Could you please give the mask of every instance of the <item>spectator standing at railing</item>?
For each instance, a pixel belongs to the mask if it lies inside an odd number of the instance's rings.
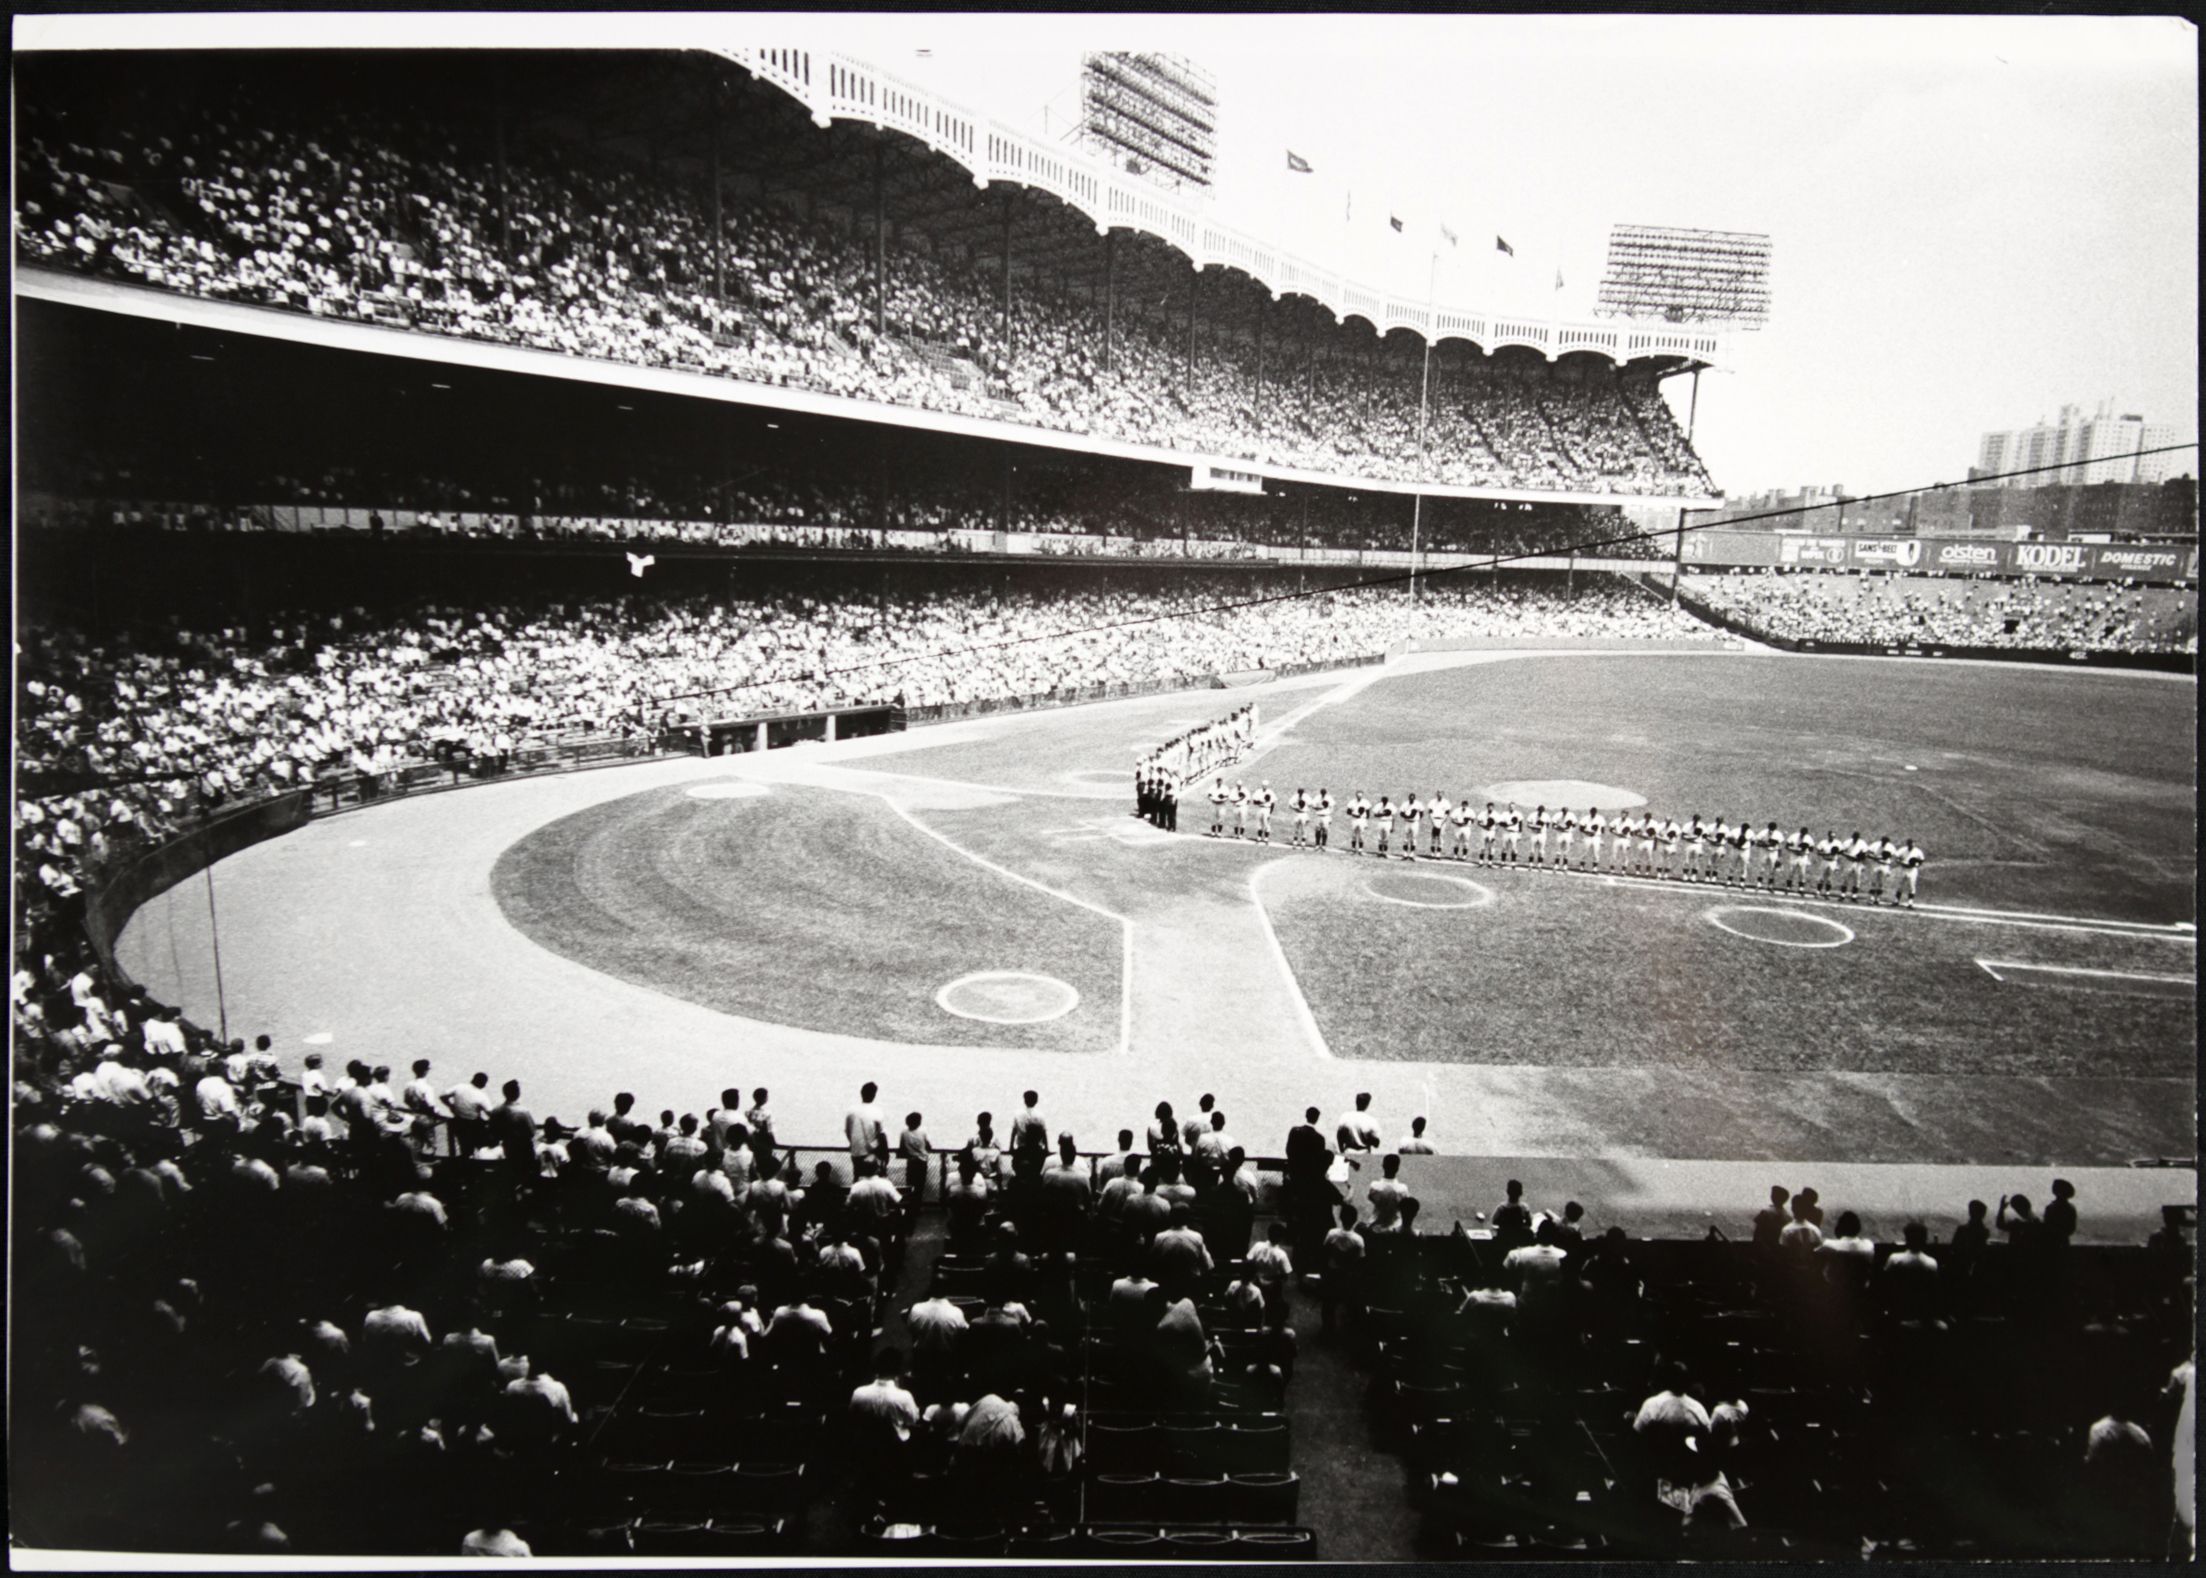
[[[898,1152],[905,1164],[906,1178],[906,1193],[915,1205],[924,1200],[931,1150],[931,1145],[924,1130],[922,1113],[915,1111],[907,1114],[904,1129],[898,1139]]]
[[[888,1150],[888,1135],[885,1116],[877,1103],[878,1086],[869,1080],[861,1087],[858,1104],[845,1116],[845,1132],[850,1154],[854,1162],[861,1158],[886,1158]]]

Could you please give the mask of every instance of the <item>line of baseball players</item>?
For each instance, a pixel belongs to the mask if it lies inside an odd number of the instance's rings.
[[[1538,806],[1528,813],[1513,802],[1476,809],[1468,798],[1452,802],[1441,792],[1421,803],[1414,793],[1398,802],[1383,794],[1374,805],[1361,791],[1338,808],[1328,789],[1296,789],[1284,808],[1294,823],[1293,846],[1329,851],[1332,819],[1337,808],[1349,823],[1348,853],[1417,860],[1420,822],[1427,828],[1426,858],[1547,870],[1622,874],[1832,897],[1841,901],[1913,907],[1926,855],[1914,839],[1839,837],[1833,829],[1817,839],[1806,826],[1787,834],[1773,820],[1761,828],[1721,818],[1710,824],[1696,814],[1684,822],[1652,813]],[[1254,792],[1220,778],[1209,788],[1214,836],[1244,837],[1268,844],[1278,800],[1267,781]]]

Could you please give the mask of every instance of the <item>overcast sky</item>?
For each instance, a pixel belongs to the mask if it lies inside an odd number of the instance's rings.
[[[1721,486],[1733,494],[1812,481],[1868,491],[1957,478],[1975,458],[1978,434],[2108,400],[2196,437],[2198,111],[2195,32],[2172,18],[1979,18],[724,16],[669,14],[615,19],[389,17],[341,21],[321,37],[383,42],[795,42],[845,50],[1024,130],[1062,133],[1077,114],[1078,57],[1083,48],[1163,48],[1198,58],[1220,84],[1217,215],[1381,286],[1422,295],[1435,267],[1442,301],[1581,316],[1590,311],[1610,224],[1643,222],[1768,232],[1774,239],[1772,323],[1701,384],[1697,442]],[[314,29],[312,19],[225,19],[272,44]],[[158,41],[142,19],[88,20],[142,43]],[[1287,173],[1289,147],[1315,166],[1308,176]],[[1462,238],[1458,249],[1437,243],[1441,222]]]

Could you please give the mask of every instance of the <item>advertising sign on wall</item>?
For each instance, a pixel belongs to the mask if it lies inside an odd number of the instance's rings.
[[[1887,538],[1883,539],[1858,539],[1852,542],[1852,564],[1857,568],[1912,569],[1920,565],[1923,549],[1922,540],[1912,538],[1902,539]]]
[[[1684,562],[1726,566],[1747,565],[1773,565],[1779,563],[1776,535],[1767,533],[1702,531],[1685,534],[1680,550]]]
[[[2091,551],[2088,545],[2073,542],[2045,543],[2022,542],[2011,545],[2011,563],[2014,573],[2040,575],[2081,575],[2091,566]]]
[[[1684,562],[1713,568],[1775,565],[1806,568],[1847,568],[1888,572],[1935,571],[1953,574],[2003,574],[2169,582],[2197,578],[2199,550],[2174,545],[2061,542],[2044,543],[1924,538],[1824,537],[1785,533],[1704,532],[1687,535],[1681,548]]]
[[[1841,537],[1808,537],[1782,535],[1777,538],[1779,563],[1786,565],[1844,567],[1849,561],[1849,540]]]
[[[1997,573],[2002,567],[2001,545],[1994,543],[1963,541],[1925,543],[1926,554],[1925,567],[1949,573]]]
[[[2179,576],[2189,555],[2180,548],[2142,545],[2099,545],[2094,550],[2094,573],[2105,578],[2124,577],[2171,581]]]

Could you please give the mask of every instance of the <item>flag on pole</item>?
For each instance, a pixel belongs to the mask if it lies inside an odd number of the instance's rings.
[[[1312,173],[1313,169],[1311,163],[1289,148],[1286,152],[1286,159],[1289,170],[1294,173]]]
[[[1504,239],[1497,234],[1495,244],[1498,251],[1511,256],[1515,255],[1513,247]]]
[[[1458,245],[1459,238],[1449,227],[1442,223],[1438,226],[1440,236],[1452,247]]]
[[[1558,266],[1555,277],[1554,289],[1559,292],[1565,288],[1565,284],[1564,275]]]
[[[1404,223],[1400,218],[1390,214],[1388,222],[1392,230],[1397,233],[1404,232]]]

